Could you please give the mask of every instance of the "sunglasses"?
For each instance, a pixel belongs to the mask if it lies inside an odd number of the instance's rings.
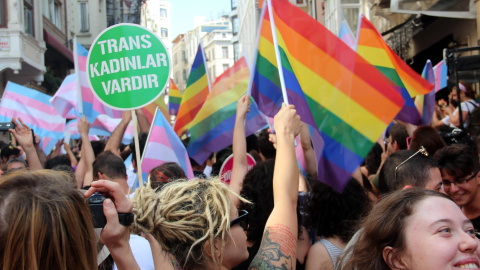
[[[468,178],[464,179],[456,180],[453,182],[451,182],[447,180],[442,180],[442,185],[443,183],[444,188],[447,187],[449,188],[452,184],[455,184],[457,186],[465,183],[475,178],[480,171],[480,169],[473,174],[473,175]]]
[[[230,222],[230,227],[232,227],[238,224],[242,229],[246,231],[248,227],[248,223],[246,219],[246,216],[249,214],[248,211],[244,210],[240,210],[239,212],[239,216]]]
[[[397,171],[399,167],[400,167],[408,161],[414,157],[419,154],[423,154],[424,156],[428,156],[428,152],[426,150],[423,146],[420,146],[420,149],[405,160],[395,167],[395,176],[394,181],[397,181]]]

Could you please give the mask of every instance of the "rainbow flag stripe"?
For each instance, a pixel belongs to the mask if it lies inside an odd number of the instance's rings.
[[[316,128],[320,131],[324,144],[321,155],[317,161],[319,165],[318,175],[320,180],[326,182],[338,190],[342,190],[345,184],[360,164],[380,135],[402,107],[404,102],[401,97],[380,72],[361,57],[331,32],[300,9],[292,5],[286,0],[272,1],[273,15],[287,92],[294,90],[299,97],[303,97],[311,113],[306,115],[297,110],[303,121],[311,116]],[[297,81],[299,89],[295,89],[288,85],[294,85]],[[296,82],[289,82],[290,78],[295,78]],[[292,103],[298,107],[294,99]]]
[[[173,79],[170,79],[170,88],[168,98],[169,98],[168,105],[168,110],[170,115],[172,115],[176,116],[178,112],[182,98],[182,94],[174,82]]]
[[[260,29],[259,43],[257,49],[256,59],[254,60],[255,66],[253,70],[253,80],[249,92],[258,105],[259,110],[266,115],[270,117],[274,117],[281,107],[283,102],[282,92],[281,87],[274,47],[272,34],[267,14],[264,8],[262,12],[266,14],[267,18],[263,17],[262,23]]]
[[[147,118],[150,124],[152,122],[157,108],[157,106],[165,118],[166,119],[170,120],[170,116],[168,112],[167,107],[165,103],[165,98],[163,93],[161,96],[156,99],[156,100],[142,108],[141,109]]]
[[[390,79],[392,84],[401,94],[405,101],[405,105],[397,116],[396,119],[413,124],[420,125],[422,122],[420,115],[412,99],[417,95],[423,95],[429,93],[432,89],[432,85],[409,67],[406,63],[401,60],[385,42],[382,37],[371,23],[364,17],[362,17],[358,39],[358,43],[357,52],[369,62],[380,70],[384,75]]]
[[[216,152],[232,144],[233,136],[233,132],[236,116],[236,108],[237,102],[247,91],[250,73],[246,59],[242,57],[230,68],[217,78],[204,104],[193,121],[190,130],[190,141],[187,149],[191,157],[199,164],[203,164],[211,153]],[[254,101],[247,116],[245,127],[246,129],[246,136],[250,135],[267,125],[265,119],[259,112]]]
[[[200,43],[187,81],[187,85],[179,108],[174,128],[175,132],[180,135],[190,128],[192,122],[205,101],[210,91],[210,85],[206,70],[206,62],[202,44]]]

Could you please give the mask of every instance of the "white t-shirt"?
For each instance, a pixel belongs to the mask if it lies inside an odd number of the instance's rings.
[[[145,238],[131,233],[129,242],[132,252],[137,263],[140,269],[145,270],[155,270],[153,259],[151,248],[149,242]],[[113,266],[113,270],[118,270],[115,263]]]
[[[479,105],[475,102],[476,101],[470,100],[461,103],[461,108],[462,112],[466,111],[470,113]],[[442,121],[445,125],[450,125],[451,127],[455,127],[451,122],[451,120],[449,116],[447,116],[443,118]],[[466,126],[466,122],[468,118],[468,115],[466,119],[463,119],[464,125],[465,128]],[[453,115],[456,115],[458,112],[458,107],[453,113]]]

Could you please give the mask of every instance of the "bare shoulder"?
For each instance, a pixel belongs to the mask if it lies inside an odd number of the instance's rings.
[[[319,242],[317,242],[311,247],[308,253],[306,261],[306,270],[320,269],[333,270],[333,263],[327,250],[324,245],[323,245]]]
[[[296,263],[296,238],[289,227],[282,224],[275,224],[275,225],[267,227],[264,233],[261,245],[258,252],[249,267],[250,270],[286,269],[295,269]]]

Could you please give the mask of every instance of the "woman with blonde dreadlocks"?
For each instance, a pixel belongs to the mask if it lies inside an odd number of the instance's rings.
[[[143,187],[137,190],[134,200],[134,207],[135,221],[132,228],[135,232],[143,232],[150,233],[160,244],[163,250],[171,254],[177,259],[184,270],[197,269],[230,269],[249,257],[246,245],[246,235],[242,226],[248,213],[236,210],[231,198],[246,201],[217,179],[211,180],[194,179],[189,181],[178,181],[170,183],[164,186],[160,193],[155,193],[151,188]],[[298,183],[298,169],[294,149],[294,138],[300,131],[301,122],[292,105],[282,108],[275,118],[277,137],[278,152],[282,154],[277,157],[274,175],[274,188],[275,206],[267,222],[261,246],[249,269],[274,269],[285,267],[290,270],[295,268],[295,256],[297,231],[296,206]]]

